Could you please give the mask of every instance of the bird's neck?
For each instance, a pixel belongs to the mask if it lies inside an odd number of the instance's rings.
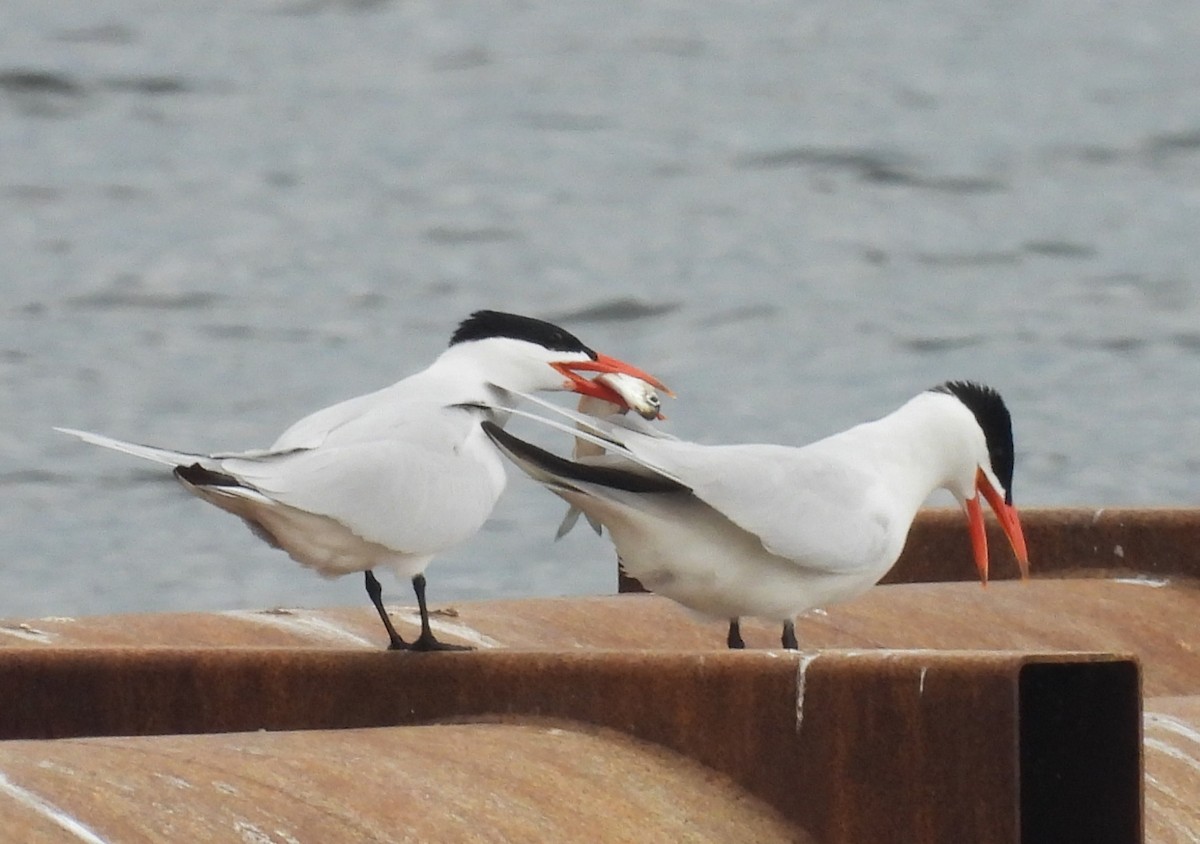
[[[451,347],[434,361],[429,367],[405,380],[406,386],[415,386],[419,383],[423,393],[444,404],[473,403],[510,407],[514,402],[512,396],[504,389],[498,389],[498,385],[503,382],[503,373],[496,372],[494,365],[490,366],[477,355],[465,354],[456,347]]]
[[[530,393],[545,390],[561,389],[563,380],[550,366],[512,353],[502,338],[455,345],[443,352],[426,371],[432,377],[439,378],[476,398],[483,397],[489,384],[505,390]]]
[[[944,488],[955,494],[960,500],[973,494],[976,464],[970,438],[971,434],[969,412],[953,399],[927,393],[913,399],[891,414],[878,420],[857,426],[844,434],[874,467],[898,504],[908,516],[913,516],[934,491]]]

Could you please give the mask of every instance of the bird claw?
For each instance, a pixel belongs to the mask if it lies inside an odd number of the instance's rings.
[[[446,643],[437,640],[431,635],[427,637],[423,634],[411,644],[406,646],[408,649],[420,652],[445,651],[470,651],[475,649],[468,646]]]

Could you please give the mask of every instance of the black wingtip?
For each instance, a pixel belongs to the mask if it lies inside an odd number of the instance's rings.
[[[504,450],[537,466],[548,473],[561,478],[636,493],[664,493],[689,491],[686,486],[668,478],[626,470],[619,467],[580,463],[561,457],[531,444],[509,433],[492,421],[487,420],[480,422],[486,434]]]
[[[189,466],[179,465],[174,470],[174,476],[194,486],[239,487],[245,486],[233,476],[204,468],[198,462]]]
[[[1011,414],[999,392],[981,383],[963,380],[951,380],[934,387],[931,391],[943,393],[956,397],[972,412],[984,434],[993,471],[1005,490],[1006,503],[1012,505],[1012,485],[1015,462]]]

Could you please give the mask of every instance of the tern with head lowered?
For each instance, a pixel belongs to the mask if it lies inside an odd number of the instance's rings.
[[[987,499],[1010,543],[1024,577],[1028,575],[1027,552],[1018,514],[1012,503],[1014,456],[1011,416],[998,392],[974,382],[950,381],[918,395],[890,414],[799,448],[766,444],[702,445],[623,425],[620,416],[601,421],[528,397],[578,427],[520,410],[515,413],[580,437],[588,437],[605,450],[603,456],[578,460],[559,457],[520,439],[486,420],[483,429],[518,467],[607,529],[626,571],[650,589],[708,617],[729,619],[728,647],[743,648],[739,619],[749,616],[783,623],[783,647],[798,648],[793,619],[806,610],[855,597],[877,583],[898,559],[917,510],[935,489],[948,489],[965,508],[976,566],[985,584],[988,573],[988,551],[980,498]]]
[[[436,640],[429,626],[424,571],[432,557],[472,537],[489,516],[506,483],[504,461],[480,427],[480,421],[502,426],[519,392],[567,390],[624,405],[618,392],[579,373],[623,373],[661,387],[656,379],[625,363],[594,351],[564,329],[538,319],[493,311],[477,311],[458,326],[447,349],[427,368],[388,387],[323,408],[293,424],[267,449],[202,455],[129,443],[82,431],[58,429],[91,443],[174,467],[174,474],[190,492],[243,519],[256,535],[327,577],[364,571],[367,591],[387,630],[391,649],[439,650],[452,648]],[[421,634],[408,644],[396,632],[382,601],[380,585],[372,570],[384,566],[411,580],[420,610]]]

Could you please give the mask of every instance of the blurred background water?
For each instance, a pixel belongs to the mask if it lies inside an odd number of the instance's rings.
[[[51,432],[59,424],[191,450],[263,446],[303,413],[386,384],[428,364],[468,312],[488,306],[557,319],[594,346],[658,373],[680,394],[667,408],[673,433],[704,441],[804,442],[889,411],[919,390],[950,377],[982,379],[1003,391],[1016,418],[1016,503],[1027,505],[1200,505],[1200,7],[1187,0],[1054,4],[945,0],[914,2],[437,2],[417,0],[87,0],[6,0],[0,21],[0,616],[366,603],[359,577],[326,583],[256,540],[234,519],[186,495],[166,473]],[[582,529],[552,544],[562,503],[519,476],[486,530],[430,567],[430,599],[611,592],[615,576],[611,546]],[[407,584],[384,583],[391,601],[411,602]]]

